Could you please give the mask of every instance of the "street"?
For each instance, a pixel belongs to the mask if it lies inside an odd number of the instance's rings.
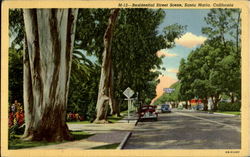
[[[163,113],[159,114],[158,121],[144,122],[139,122],[133,131],[131,136],[125,145],[124,149],[240,149],[241,145],[240,121],[240,117],[236,116],[221,115],[204,113],[193,112],[187,111],[174,111],[171,113]]]

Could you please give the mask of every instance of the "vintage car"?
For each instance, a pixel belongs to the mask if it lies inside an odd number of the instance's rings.
[[[150,119],[157,120],[158,118],[158,113],[156,111],[156,107],[158,106],[149,105],[145,105],[143,106],[142,106],[139,112],[139,117],[140,121],[145,121],[143,120]]]
[[[170,105],[168,104],[163,104],[161,107],[161,112],[164,113],[170,113],[171,112]]]

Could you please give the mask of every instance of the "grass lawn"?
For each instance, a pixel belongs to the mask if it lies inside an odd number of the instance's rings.
[[[116,115],[108,116],[108,121],[112,123],[116,123],[118,121],[122,119],[126,116],[127,116],[128,112],[127,110],[125,111],[123,111],[120,113],[121,117],[117,117]]]
[[[21,135],[15,135],[15,139],[13,139],[9,140],[9,149],[18,149],[34,147],[41,146],[51,145],[58,144],[66,142],[68,142],[69,141],[55,142],[38,141],[24,141],[20,139],[21,137]],[[81,131],[71,131],[71,135],[72,133],[73,135],[75,139],[75,140],[79,140],[87,138],[95,134],[91,134]]]
[[[109,144],[101,146],[99,146],[91,148],[92,149],[116,149],[119,145],[119,143],[115,143],[113,144]]]
[[[233,111],[217,111],[214,113],[219,113],[230,114],[237,115],[241,115],[241,112]]]
[[[118,117],[114,115],[110,116],[108,116],[108,121],[112,123],[115,123],[123,118],[127,115],[127,111],[123,111],[120,113],[121,117]],[[91,124],[91,122],[89,121],[73,121],[69,122],[65,122],[68,124]]]
[[[108,121],[112,123],[115,123],[123,118],[124,116],[119,117],[112,115],[113,116],[108,116]]]

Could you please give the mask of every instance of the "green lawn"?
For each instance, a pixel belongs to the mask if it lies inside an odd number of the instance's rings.
[[[123,118],[124,116],[119,117],[115,116],[111,115],[113,116],[108,116],[108,121],[112,123],[115,123]]]
[[[116,123],[118,121],[122,119],[126,116],[127,116],[128,112],[127,110],[125,111],[123,111],[120,113],[121,117],[117,117],[116,115],[108,116],[108,121],[112,123]]]
[[[110,116],[108,116],[108,121],[112,123],[115,123],[123,118],[125,118],[123,117],[127,115],[127,111],[123,111],[120,113],[121,117],[118,117],[114,115]],[[91,124],[91,122],[89,121],[73,121],[69,122],[65,122],[68,124]]]
[[[241,112],[233,111],[217,111],[214,113],[219,113],[230,114],[237,115],[241,115]]]
[[[92,149],[116,149],[119,145],[119,143],[115,143],[113,144],[109,144],[101,146],[99,146],[91,148]]]
[[[21,135],[15,135],[15,139],[13,139],[9,140],[9,149],[18,149],[34,147],[41,146],[51,145],[63,143],[68,141],[58,142],[54,142],[38,141],[24,141],[20,139]],[[79,140],[87,138],[95,134],[91,134],[81,131],[73,131],[70,133],[74,135],[72,136],[74,136],[75,140]]]

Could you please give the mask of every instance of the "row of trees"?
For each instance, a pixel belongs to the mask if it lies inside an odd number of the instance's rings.
[[[241,98],[241,44],[240,36],[241,32],[240,17],[240,9],[212,9],[204,19],[208,26],[203,28],[202,32],[209,37],[202,45],[191,52],[186,60],[182,59],[180,63],[178,75],[179,82],[175,84],[177,90],[173,93],[168,95],[166,94],[161,97],[159,101],[165,100],[186,101],[196,98],[204,100],[205,110],[207,109],[208,98],[212,98],[214,106],[214,110],[217,110],[217,105],[223,95],[230,96],[232,104],[235,100],[236,97],[239,101]]]
[[[160,68],[161,60],[156,54],[158,50],[166,47],[170,48],[174,46],[174,40],[179,37],[183,32],[184,27],[175,24],[164,28],[162,35],[157,30],[164,17],[164,11],[160,10],[142,9],[23,9],[10,10],[10,36],[13,40],[9,51],[21,55],[19,59],[9,62],[10,66],[15,69],[14,62],[23,63],[23,69],[19,65],[18,75],[22,75],[21,71],[23,70],[23,85],[19,84],[10,83],[10,89],[17,92],[10,92],[10,103],[15,98],[13,93],[22,94],[18,87],[24,91],[23,100],[25,112],[25,129],[24,138],[32,140],[40,140],[57,141],[71,139],[65,120],[66,116],[66,111],[73,111],[82,112],[86,118],[94,120],[98,122],[106,120],[109,108],[112,114],[119,114],[124,97],[121,92],[129,86],[134,90],[139,92],[139,99],[144,102],[150,102],[155,96],[155,87],[159,73],[150,70]],[[97,61],[90,61],[85,54],[96,56]],[[23,62],[19,60],[23,57]]]

